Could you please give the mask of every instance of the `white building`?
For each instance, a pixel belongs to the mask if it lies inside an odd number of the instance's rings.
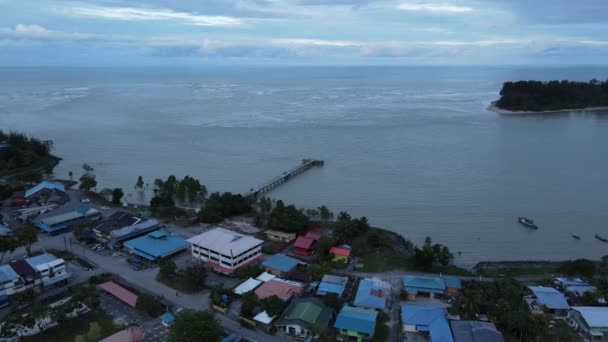
[[[34,257],[26,258],[25,260],[33,269],[37,271],[41,280],[43,287],[48,287],[68,279],[72,274],[67,270],[64,259],[58,258],[53,255],[48,253],[45,253]]]
[[[190,249],[193,260],[206,263],[206,265],[213,268],[217,271],[222,273],[229,274],[239,267],[246,265],[253,262],[261,257],[261,246],[263,241],[255,238],[228,230],[224,228],[217,227],[187,240],[190,245]]]
[[[23,286],[21,279],[17,273],[8,265],[2,265],[0,268],[0,303],[8,302],[8,297],[22,290]]]

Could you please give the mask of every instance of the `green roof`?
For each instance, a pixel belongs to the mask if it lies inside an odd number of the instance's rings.
[[[327,307],[320,299],[311,297],[307,298],[302,298],[294,300],[288,307],[281,318],[277,323],[277,325],[299,324],[307,328],[315,327],[319,329],[324,330],[328,325],[331,318],[332,312],[331,308]]]

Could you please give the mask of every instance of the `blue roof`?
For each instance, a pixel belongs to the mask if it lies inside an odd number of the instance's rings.
[[[172,314],[170,313],[166,313],[161,316],[161,321],[167,324],[168,324],[172,323],[175,319],[175,316]]]
[[[335,322],[334,327],[338,329],[341,329],[363,333],[370,335],[370,336],[374,334],[375,325],[377,317],[377,312],[374,310],[345,306],[338,315]]]
[[[404,286],[407,292],[411,294],[416,294],[419,292],[425,292],[436,293],[440,294],[445,292],[446,286],[444,279],[436,277],[414,276],[404,276],[403,281]]]
[[[422,331],[429,331],[431,339],[431,341],[448,342],[453,342],[453,340],[445,309],[437,307],[433,307],[410,305],[402,305],[401,310],[402,323],[405,325],[415,325],[417,330]]]
[[[298,265],[302,263],[300,260],[289,257],[283,254],[275,254],[265,260],[262,264],[264,267],[268,267],[283,272],[288,272]]]
[[[378,309],[383,309],[386,307],[386,303],[388,295],[387,289],[380,287],[375,285],[373,280],[367,279],[362,279],[359,284],[358,290],[353,303],[356,306]]]
[[[151,236],[152,233],[125,242],[124,245],[134,253],[150,260],[154,260],[187,248],[188,244],[186,240],[180,236],[167,234],[158,238]],[[154,236],[158,236],[158,234],[154,234]]]
[[[15,271],[14,272],[13,268],[7,265],[4,265],[0,266],[0,282],[4,283],[5,282],[11,281],[16,279],[19,277]]]
[[[445,286],[447,287],[460,289],[462,287],[461,282],[462,281],[458,278],[444,278],[445,282]]]
[[[150,233],[147,235],[153,238],[160,238],[164,237],[168,235],[168,233],[164,231],[159,230]]]
[[[127,236],[136,232],[155,228],[159,225],[158,221],[154,219],[148,219],[138,223],[118,229],[114,230],[109,234],[115,239],[119,239],[123,237]]]
[[[41,190],[46,189],[54,189],[59,190],[65,192],[65,187],[63,184],[46,181],[42,181],[42,182],[31,188],[25,191],[25,198],[29,197],[34,194]]]
[[[345,289],[345,284],[339,284],[321,281],[319,285],[317,292],[318,295],[325,295],[329,293],[334,293],[338,295],[338,296],[342,296],[343,293]]]
[[[42,264],[46,264],[58,259],[58,258],[53,255],[48,253],[45,253],[40,255],[32,257],[26,258],[25,261],[31,266],[35,269],[37,268],[35,267]]]
[[[66,224],[50,226],[42,222],[37,222],[39,223],[35,223],[35,226],[43,230],[48,233],[63,230],[69,228],[70,224]]]
[[[567,301],[562,293],[555,289],[550,287],[536,286],[529,286],[528,288],[533,292],[537,299],[538,303],[545,306],[550,309],[569,309],[570,307]]]

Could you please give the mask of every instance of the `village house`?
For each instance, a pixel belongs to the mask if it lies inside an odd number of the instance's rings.
[[[353,304],[358,307],[368,308],[378,310],[384,310],[388,308],[391,289],[391,284],[375,278],[370,278],[366,279],[362,279],[359,283],[358,289],[354,299]]]
[[[138,256],[151,261],[155,261],[159,259],[164,259],[169,258],[184,251],[188,248],[188,243],[184,238],[161,230],[156,230],[145,235],[125,242],[124,245],[126,247],[130,254]]]
[[[446,285],[444,279],[437,277],[415,276],[404,276],[403,281],[403,285],[407,294],[409,300],[415,300],[418,295],[428,296],[432,298],[439,295],[444,295],[446,291]]]
[[[424,337],[429,337],[431,342],[454,342],[447,316],[447,313],[445,309],[437,307],[409,305],[401,305],[402,330],[406,338],[411,335],[420,335]]]
[[[303,284],[297,282],[286,280],[280,278],[276,278],[263,283],[253,291],[260,300],[270,297],[275,296],[285,302],[290,300],[295,297],[299,296],[303,291]]]
[[[568,320],[577,332],[578,332],[584,337],[585,341],[604,341],[608,340],[608,307],[573,306],[568,315]]]
[[[321,280],[318,287],[316,294],[322,296],[333,293],[334,294],[341,298],[344,293],[346,285],[348,282],[348,277],[343,277],[332,275],[325,275]]]
[[[309,297],[307,298],[300,298],[291,302],[275,325],[277,329],[277,334],[281,336],[289,336],[301,339],[308,339],[314,337],[315,333],[326,330],[332,315],[332,310],[323,303],[320,299]]]
[[[33,224],[44,232],[52,234],[61,231],[69,229],[74,224],[101,219],[101,212],[87,204],[76,202],[70,202],[64,206],[45,213],[32,220]]]
[[[310,255],[314,253],[316,249],[316,240],[302,236],[301,236],[296,239],[296,240],[293,245],[295,250],[295,253],[306,256]]]
[[[287,256],[283,254],[274,254],[262,262],[262,266],[264,267],[265,271],[279,277],[287,277],[299,264],[303,264],[303,262],[297,259]]]
[[[296,237],[296,233],[289,233],[276,230],[266,230],[264,233],[267,237],[268,240],[280,242],[289,242],[293,241]]]
[[[531,294],[524,297],[524,300],[532,314],[546,314],[563,317],[567,315],[570,308],[570,306],[562,293],[552,287],[534,286],[527,286]]]
[[[457,320],[452,320],[450,323],[454,342],[504,342],[504,339],[502,335],[497,329],[493,323],[479,321]]]
[[[338,245],[340,246],[335,246],[330,248],[329,252],[333,257],[333,261],[336,262],[341,262],[348,263],[351,253],[351,247],[347,245]]]
[[[334,327],[338,330],[338,334],[342,336],[345,341],[361,342],[368,341],[374,336],[376,322],[378,313],[374,310],[370,309],[358,308],[346,305],[342,309],[338,315],[335,322]]]

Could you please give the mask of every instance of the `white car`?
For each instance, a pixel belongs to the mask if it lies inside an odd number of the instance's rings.
[[[119,252],[114,252],[113,254],[112,252],[112,257],[116,257],[121,255],[121,253]]]

